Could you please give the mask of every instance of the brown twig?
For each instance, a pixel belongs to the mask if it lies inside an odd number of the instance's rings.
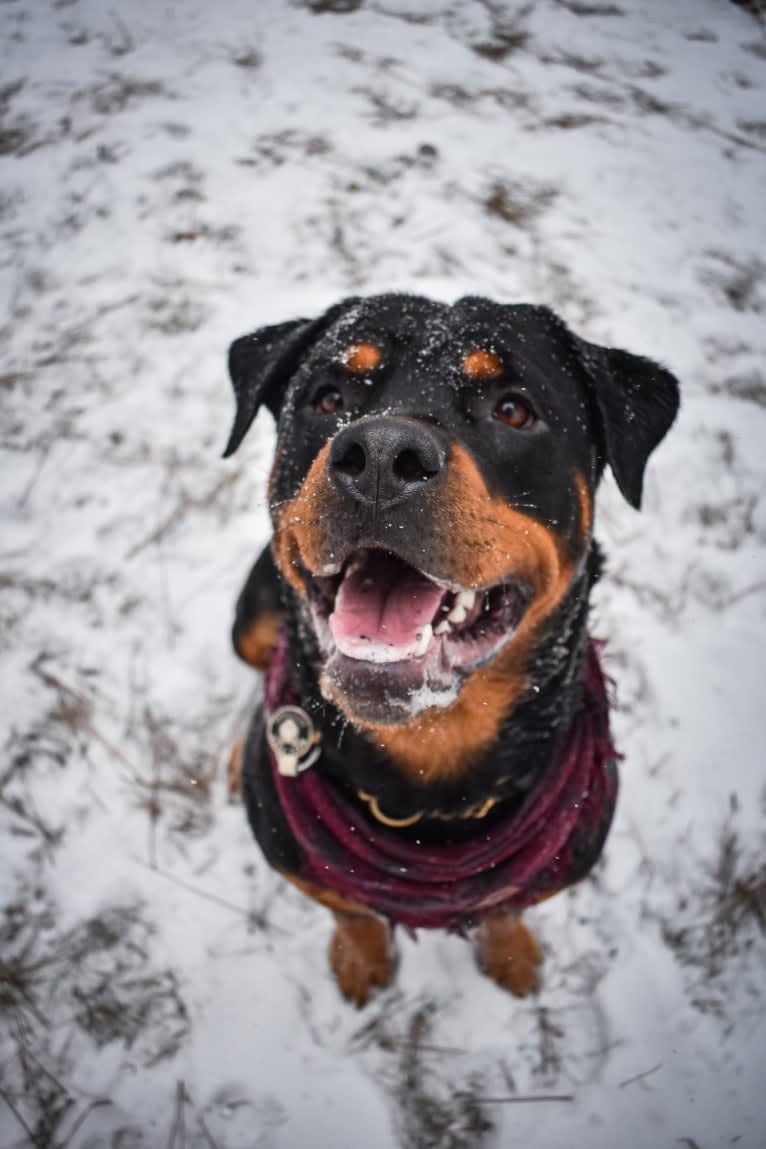
[[[197,1121],[201,1131],[210,1148],[211,1149],[220,1149],[219,1144],[212,1135],[206,1123],[202,1114],[197,1114]]]
[[[220,896],[198,888],[168,872],[157,867],[147,866],[153,873],[161,876],[172,883],[203,899],[219,905],[239,915],[249,921],[252,920],[253,914],[246,908],[230,901]]]
[[[766,581],[762,580],[745,587],[738,591],[731,594],[726,600],[724,605],[729,606],[733,605],[743,600],[751,595],[759,593],[766,589]]]
[[[658,1063],[657,1065],[647,1070],[632,1076],[619,1083],[619,1088],[624,1088],[638,1081],[643,1080],[653,1075],[663,1067],[663,1063]]]
[[[179,1081],[176,1086],[174,1119],[171,1126],[166,1149],[185,1149],[186,1141],[185,1116],[185,1104],[189,1100],[183,1081]]]
[[[6,1091],[0,1085],[0,1097],[6,1104],[29,1138],[31,1143],[35,1144],[35,1137],[34,1133],[18,1110]]]
[[[28,809],[21,798],[5,796],[0,787],[0,805],[33,828],[42,838],[47,846],[54,846],[59,842],[63,834],[63,829],[52,829],[36,811]]]
[[[542,1094],[538,1095],[525,1095],[501,1097],[495,1097],[473,1096],[472,1099],[479,1104],[515,1104],[553,1102],[572,1102],[576,1099],[574,1094]]]
[[[56,1149],[65,1149],[72,1141],[75,1135],[80,1129],[91,1114],[98,1108],[102,1108],[113,1104],[109,1099],[104,1098],[93,1100],[77,1118],[74,1123],[69,1133]]]
[[[118,747],[104,736],[93,723],[90,717],[92,705],[88,698],[65,683],[56,675],[38,664],[32,668],[38,677],[47,685],[56,690],[77,707],[75,714],[78,725],[129,771],[132,780],[136,781],[140,779],[139,773]]]

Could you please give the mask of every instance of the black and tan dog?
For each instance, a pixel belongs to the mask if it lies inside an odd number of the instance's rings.
[[[451,306],[412,296],[389,295],[343,301],[316,320],[297,320],[262,329],[233,343],[229,362],[238,408],[226,455],[235,451],[263,403],[278,421],[277,450],[268,490],[274,539],[255,564],[237,605],[233,643],[243,659],[266,672],[265,711],[256,714],[241,756],[243,790],[253,830],[268,861],[337,917],[329,956],[343,994],[360,1004],[393,973],[390,924],[476,930],[480,963],[486,972],[518,995],[535,989],[541,952],[519,917],[521,909],[584,877],[602,850],[614,806],[617,777],[598,653],[586,630],[589,593],[600,572],[600,554],[592,536],[594,492],[607,463],[628,503],[639,507],[645,463],[676,417],[679,391],[674,377],[651,360],[584,342],[545,307],[499,304],[470,296]]]

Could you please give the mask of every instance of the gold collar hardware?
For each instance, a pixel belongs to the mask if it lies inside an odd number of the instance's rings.
[[[447,821],[478,819],[484,818],[495,805],[498,799],[494,797],[487,798],[484,802],[476,804],[457,814],[443,812],[438,810],[430,811],[422,810],[404,818],[394,818],[387,815],[381,810],[377,798],[363,791],[359,790],[356,795],[367,804],[373,817],[383,825],[393,828],[404,828],[412,826],[426,818]]]

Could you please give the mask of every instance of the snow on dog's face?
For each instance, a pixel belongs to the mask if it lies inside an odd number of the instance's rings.
[[[586,344],[544,307],[497,304],[471,296],[450,306],[411,296],[390,295],[343,301],[315,321],[299,320],[261,330],[232,344],[229,363],[239,406],[226,454],[234,452],[263,402],[278,419],[278,444],[270,485],[274,555],[281,573],[297,593],[321,650],[321,691],[361,727],[405,726],[424,710],[449,708],[461,697],[482,706],[503,681],[505,712],[523,683],[524,668],[548,620],[583,568],[591,543],[593,494],[604,466],[608,462],[626,499],[638,507],[646,459],[672,423],[678,402],[674,377],[647,359]]]

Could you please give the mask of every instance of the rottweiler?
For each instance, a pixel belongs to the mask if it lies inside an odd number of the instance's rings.
[[[277,420],[276,454],[267,490],[274,536],[253,567],[236,606],[232,641],[242,659],[265,673],[264,697],[238,755],[242,790],[253,832],[269,864],[336,915],[329,960],[343,995],[360,1006],[393,976],[393,926],[474,931],[480,967],[517,996],[537,989],[541,949],[520,918],[521,911],[584,877],[601,853],[616,802],[618,757],[609,732],[608,693],[596,644],[587,633],[589,594],[602,569],[602,555],[593,536],[594,494],[607,464],[627,502],[639,509],[646,462],[675,419],[680,394],[675,376],[651,359],[584,341],[547,307],[466,297],[450,305],[410,294],[345,299],[318,317],[266,326],[233,342],[228,356],[237,409],[225,456],[234,453],[263,404]]]

